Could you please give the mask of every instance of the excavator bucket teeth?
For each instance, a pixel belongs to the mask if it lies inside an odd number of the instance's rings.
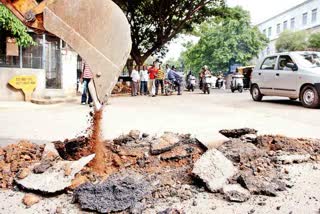
[[[94,83],[98,100],[102,103],[106,102],[113,88],[117,82],[119,76],[129,56],[131,48],[131,43],[130,26],[125,16],[120,8],[110,0],[56,0],[44,9],[44,25],[45,29],[59,37],[74,49],[90,66],[94,77]]]

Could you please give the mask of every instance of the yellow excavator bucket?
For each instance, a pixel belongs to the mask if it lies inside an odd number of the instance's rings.
[[[129,24],[121,9],[114,3],[110,0],[54,0],[44,8],[43,15],[44,28],[62,39],[76,51],[90,66],[94,77],[94,85],[96,93],[99,103],[105,103],[110,95],[113,88],[117,82],[119,76],[129,56],[131,48],[131,37]],[[89,87],[91,93],[95,98],[94,89]]]

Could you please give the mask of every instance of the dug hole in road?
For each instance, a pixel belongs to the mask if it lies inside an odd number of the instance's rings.
[[[96,211],[102,213],[118,212],[127,213],[273,213],[318,213],[320,196],[318,191],[320,170],[320,142],[316,130],[320,127],[306,122],[316,117],[317,111],[302,108],[298,102],[275,99],[259,103],[251,101],[249,94],[234,94],[218,91],[211,95],[204,95],[197,92],[181,96],[159,97],[131,97],[113,98],[105,110],[100,128],[104,131],[104,138],[113,140],[100,140],[102,147],[97,148],[92,142],[97,140],[96,135],[83,136],[83,132],[91,122],[90,117],[82,116],[90,112],[86,107],[70,104],[47,106],[37,106],[26,104],[21,109],[13,103],[7,103],[0,107],[0,114],[7,117],[7,127],[3,127],[6,133],[1,136],[3,145],[0,151],[0,182],[2,189],[0,193],[0,200],[5,201],[0,206],[1,213],[81,213],[86,210]],[[201,139],[205,136],[215,137],[219,130],[225,137],[225,141],[211,149]],[[8,142],[19,138],[31,139],[32,142],[16,140],[14,145],[6,146]],[[281,134],[293,137],[306,137],[315,139],[289,138],[274,134]],[[251,127],[256,129],[231,129],[231,128]],[[35,121],[43,125],[36,128]],[[14,126],[16,133],[10,132]],[[43,145],[45,141],[54,142]],[[95,167],[98,162],[99,170]]]

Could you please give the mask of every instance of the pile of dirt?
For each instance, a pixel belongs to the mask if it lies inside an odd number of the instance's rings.
[[[14,179],[16,176],[25,177],[28,173],[28,168],[35,163],[40,162],[44,147],[45,146],[40,146],[27,141],[21,141],[16,144],[10,145],[6,147],[0,149],[0,188],[12,188]]]
[[[112,94],[130,94],[131,92],[131,87],[129,86],[124,82],[118,82],[115,86],[113,90],[112,89]]]

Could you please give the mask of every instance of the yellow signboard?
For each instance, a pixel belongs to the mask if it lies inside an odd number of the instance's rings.
[[[34,75],[22,75],[20,76],[16,76],[12,78],[9,82],[10,85],[16,89],[21,89],[25,95],[25,101],[29,101],[31,100],[31,96],[37,85],[37,77]]]

